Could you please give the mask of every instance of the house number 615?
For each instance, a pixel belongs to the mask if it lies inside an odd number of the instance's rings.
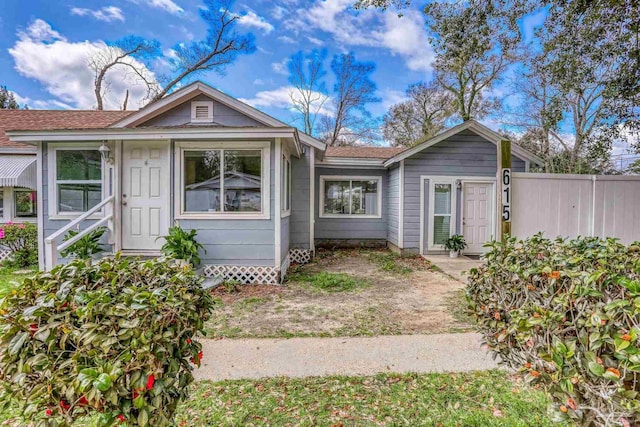
[[[502,182],[502,219],[507,222],[511,222],[511,169],[507,168],[503,168],[501,176]]]

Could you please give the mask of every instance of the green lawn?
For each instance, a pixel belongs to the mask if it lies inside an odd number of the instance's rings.
[[[546,414],[547,399],[542,392],[514,383],[505,371],[486,371],[463,374],[387,374],[368,377],[318,377],[302,379],[279,378],[260,380],[244,380],[217,382],[200,382],[193,386],[190,401],[179,406],[175,426],[299,426],[332,425],[355,426],[537,426],[555,426]],[[8,413],[0,414],[2,425],[17,426],[22,424]],[[91,426],[90,422],[75,424],[79,426]]]
[[[0,298],[4,297],[8,291],[9,291],[16,285],[12,282],[21,282],[25,278],[30,276],[34,274],[36,270],[35,268],[25,268],[19,269],[4,267],[0,267]]]

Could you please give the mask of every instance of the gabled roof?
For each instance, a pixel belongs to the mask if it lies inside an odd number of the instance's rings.
[[[112,128],[117,128],[134,127],[159,115],[168,110],[201,94],[206,95],[215,100],[267,126],[274,127],[288,127],[290,126],[249,105],[222,92],[200,81],[196,81],[148,105],[129,116],[111,125]],[[300,141],[306,144],[321,150],[326,148],[325,144],[308,135],[298,131]]]
[[[420,142],[413,147],[396,155],[385,162],[383,166],[387,167],[395,163],[412,156],[427,148],[432,146],[466,130],[470,130],[491,142],[497,145],[499,141],[507,139],[505,136],[501,135],[482,124],[474,120],[468,120],[461,124],[453,127],[431,138],[426,139]],[[544,164],[542,159],[520,146],[512,142],[511,150],[513,154],[522,159],[528,161],[538,164]]]
[[[104,128],[121,119],[133,113],[132,111],[105,111],[83,110],[0,110],[0,151],[36,151],[34,146],[9,140],[6,131],[11,130],[55,130],[78,129],[95,129]]]
[[[327,147],[325,154],[325,157],[335,157],[367,159],[388,159],[408,149],[407,147],[379,147],[347,146],[342,147]]]

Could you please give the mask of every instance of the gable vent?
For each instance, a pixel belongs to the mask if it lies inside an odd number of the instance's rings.
[[[193,101],[191,111],[191,121],[194,123],[209,123],[213,122],[213,102],[207,101]]]

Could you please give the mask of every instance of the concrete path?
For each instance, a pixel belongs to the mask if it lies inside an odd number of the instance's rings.
[[[463,256],[453,259],[448,255],[424,255],[424,258],[441,269],[447,274],[455,279],[466,283],[466,274],[463,273],[482,264],[482,261],[478,260],[474,260]]]
[[[197,380],[253,379],[280,376],[299,377],[333,375],[369,375],[384,372],[406,373],[411,372],[457,372],[492,369],[498,366],[480,344],[480,335],[473,333],[454,334],[385,336],[366,338],[322,338],[202,340],[204,355],[201,368],[194,372]]]

